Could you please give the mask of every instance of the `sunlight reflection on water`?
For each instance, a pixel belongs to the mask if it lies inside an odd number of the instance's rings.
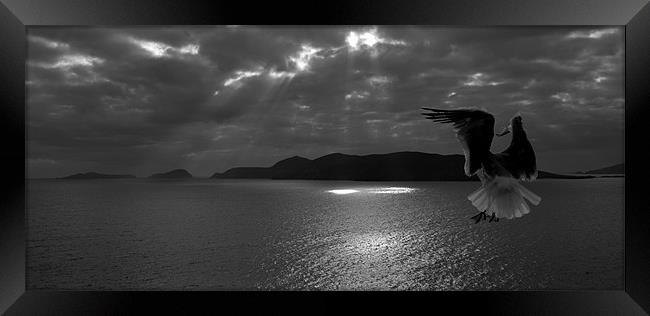
[[[372,189],[368,190],[369,193],[390,194],[394,194],[409,193],[415,190],[414,188],[402,187],[385,187],[387,188]]]
[[[343,195],[355,193],[361,193],[384,194],[396,194],[411,193],[417,189],[405,187],[382,187],[380,188],[374,188],[358,190],[359,189],[344,189],[328,190],[327,192],[339,195]]]
[[[342,189],[340,190],[331,190],[327,191],[327,192],[335,194],[342,195],[354,193],[360,192],[358,190],[350,189]]]
[[[367,254],[377,255],[377,256],[385,254],[385,252],[396,246],[396,243],[390,239],[388,235],[376,232],[371,233],[367,233],[358,235],[351,238],[346,243],[346,247],[356,253],[369,255]]]

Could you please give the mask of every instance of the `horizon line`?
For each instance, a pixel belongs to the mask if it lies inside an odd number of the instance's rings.
[[[65,177],[78,174],[95,173],[106,175],[118,175],[133,176],[137,179],[146,179],[157,173],[166,173],[175,170],[185,170],[194,178],[204,178],[209,179],[216,173],[223,173],[235,168],[270,168],[278,162],[288,159],[296,157],[307,159],[311,161],[334,154],[339,154],[359,157],[377,155],[384,155],[402,153],[420,153],[432,155],[449,156],[464,156],[464,154],[455,153],[453,154],[444,154],[418,151],[406,150],[404,151],[400,151],[384,153],[362,154],[348,154],[340,152],[332,152],[312,159],[299,155],[295,155],[284,158],[277,161],[270,166],[266,167],[254,166],[237,166],[228,168],[222,172],[214,172],[206,176],[196,176],[190,172],[185,168],[174,168],[167,171],[157,172],[147,176],[141,176],[125,173],[104,173],[96,171],[77,172],[67,175],[56,177],[33,177],[35,178],[25,177],[26,180],[55,180],[60,179],[61,181]],[[559,174],[579,174],[587,171],[579,171],[563,172],[549,171],[538,169],[540,171]],[[617,163],[596,169],[601,169],[621,164],[625,164],[625,161]],[[103,179],[107,181],[111,179]]]

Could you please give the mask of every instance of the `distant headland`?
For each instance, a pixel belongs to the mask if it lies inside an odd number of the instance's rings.
[[[626,164],[622,163],[611,166],[603,168],[591,170],[583,172],[578,172],[576,173],[583,174],[617,174],[624,175],[625,165]]]
[[[136,176],[135,175],[131,175],[125,174],[126,175],[118,174],[104,174],[93,172],[88,172],[86,173],[79,173],[59,178],[60,179],[119,179],[132,178],[136,178]]]

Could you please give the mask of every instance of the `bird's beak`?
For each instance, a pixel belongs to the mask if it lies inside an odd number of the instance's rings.
[[[500,137],[508,134],[509,132],[510,134],[510,127],[509,125],[505,127],[502,132],[498,133],[495,134],[495,135]]]

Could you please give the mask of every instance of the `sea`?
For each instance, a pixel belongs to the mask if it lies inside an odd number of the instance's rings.
[[[622,290],[624,282],[624,178],[596,178],[592,179],[541,179],[524,185],[543,198],[540,204],[522,218],[475,224],[471,217],[478,213],[466,197],[480,186],[480,182],[365,182],[349,181],[196,179],[186,180],[117,179],[111,180],[29,180],[27,190],[27,263],[26,280],[28,289],[85,290],[487,290]]]

